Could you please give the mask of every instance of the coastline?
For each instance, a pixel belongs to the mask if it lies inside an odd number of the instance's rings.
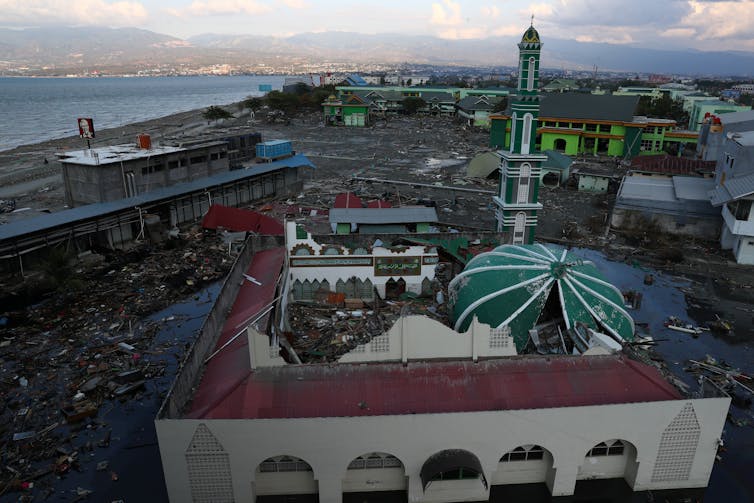
[[[15,199],[17,208],[28,207],[39,210],[59,211],[65,208],[60,167],[56,155],[73,150],[81,150],[86,148],[86,142],[76,135],[47,140],[18,146],[9,150],[0,151],[0,200]],[[158,141],[165,137],[184,136],[191,138],[201,134],[208,128],[207,121],[201,116],[206,107],[188,110],[144,121],[136,122],[97,131],[96,136],[91,142],[92,148],[135,142],[138,134],[146,133],[151,135],[153,139]],[[246,125],[249,110],[239,110],[240,102],[221,105],[236,117],[222,124],[226,126]]]

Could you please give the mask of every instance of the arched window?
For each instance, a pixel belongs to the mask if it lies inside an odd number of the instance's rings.
[[[516,128],[517,116],[515,112],[512,114],[511,121],[510,146],[510,151],[513,152],[515,143]]]
[[[513,244],[524,244],[525,235],[525,231],[526,215],[524,212],[517,212],[515,219],[513,237]]]
[[[535,57],[530,57],[528,61],[527,74],[527,91],[532,91],[534,88],[534,83],[535,61]]]
[[[528,154],[530,150],[530,145],[532,124],[533,116],[528,113],[524,115],[524,120],[522,138],[522,143],[521,154]]]
[[[519,181],[516,202],[519,204],[524,204],[529,202],[529,195],[531,175],[531,165],[528,163],[523,163],[520,168]]]

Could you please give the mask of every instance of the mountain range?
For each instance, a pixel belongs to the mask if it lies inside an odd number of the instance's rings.
[[[347,63],[402,63],[468,66],[516,66],[518,37],[497,37],[467,40],[449,40],[425,35],[379,34],[373,35],[345,32],[304,33],[285,37],[205,34],[183,39],[136,28],[88,28],[56,27],[54,28],[0,29],[0,68],[31,67],[82,68],[153,64],[254,64],[259,62],[310,63],[342,62]],[[580,42],[572,40],[544,38],[543,67],[591,70],[595,65],[601,70],[646,73],[750,77],[754,75],[754,53],[736,51],[714,52],[691,50],[665,50],[613,44]]]

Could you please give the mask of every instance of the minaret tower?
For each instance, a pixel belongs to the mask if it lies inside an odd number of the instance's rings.
[[[495,204],[496,230],[503,234],[503,243],[512,244],[533,244],[537,222],[537,211],[543,207],[538,201],[541,165],[547,156],[537,153],[536,142],[539,108],[539,72],[541,44],[538,32],[534,29],[532,16],[532,24],[525,32],[519,45],[519,60],[517,92],[511,104],[510,133],[510,149],[498,152],[501,158],[498,194],[492,198]]]

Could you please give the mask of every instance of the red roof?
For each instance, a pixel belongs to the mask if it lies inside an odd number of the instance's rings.
[[[630,170],[672,175],[692,175],[706,173],[714,173],[716,162],[685,158],[663,154],[658,155],[638,156],[632,159]]]
[[[260,285],[246,279],[242,284],[223,328],[215,349],[222,347],[274,299],[276,283],[285,259],[285,248],[281,247],[258,252],[254,255],[251,263],[246,272],[247,276],[255,279]],[[245,380],[250,373],[250,366],[247,336],[242,335],[210,360],[205,367],[205,371],[192,404],[192,412],[212,411],[214,407],[222,405],[224,399]]]
[[[363,204],[360,198],[349,192],[337,194],[334,204],[333,208],[362,208]]]
[[[380,200],[374,200],[376,201],[372,201],[368,202],[368,208],[391,208],[392,206],[388,201]]]
[[[470,361],[440,361],[403,364],[397,363],[309,365],[290,365],[260,369],[247,375],[239,385],[228,392],[214,395],[217,399],[211,407],[194,407],[187,417],[209,419],[244,419],[371,416],[551,408],[675,400],[681,398],[677,390],[665,381],[656,369],[621,356],[557,357],[535,357],[502,358],[474,363]]]
[[[212,204],[202,221],[202,228],[213,229],[220,227],[228,230],[237,232],[244,231],[251,231],[259,234],[268,235],[283,235],[284,231],[283,225],[277,220],[253,211],[229,207],[217,204]]]

